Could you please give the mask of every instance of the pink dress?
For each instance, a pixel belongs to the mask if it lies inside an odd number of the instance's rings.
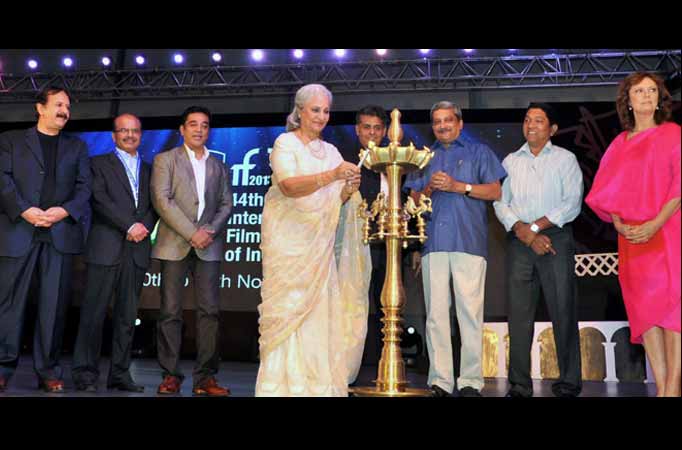
[[[585,201],[603,221],[612,222],[611,213],[618,215],[626,224],[640,224],[655,218],[666,203],[681,196],[680,176],[681,158],[681,134],[679,125],[669,122],[644,131],[627,140],[627,132],[620,133],[610,145],[602,159],[590,192]],[[681,285],[681,214],[679,209],[646,244],[632,244],[618,235],[619,279],[631,331],[631,343],[642,343],[642,334],[654,325],[680,333],[681,313],[680,307]]]

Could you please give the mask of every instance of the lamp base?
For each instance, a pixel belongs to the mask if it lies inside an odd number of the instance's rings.
[[[349,388],[349,393],[351,393],[358,397],[428,397],[432,396],[431,391],[426,389],[406,388],[400,391],[381,391],[376,387],[355,387],[353,388]]]

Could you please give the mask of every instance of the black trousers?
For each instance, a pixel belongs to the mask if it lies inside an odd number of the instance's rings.
[[[158,358],[162,371],[162,376],[172,375],[184,379],[179,364],[182,336],[182,290],[188,271],[192,274],[196,304],[197,359],[193,373],[193,382],[195,386],[202,383],[207,378],[215,375],[219,367],[219,288],[218,286],[220,261],[203,261],[197,257],[195,251],[191,250],[187,257],[179,261],[161,260],[161,292],[160,313],[157,326]]]
[[[103,325],[109,303],[114,294],[113,315],[113,341],[110,367],[107,379],[107,385],[133,382],[130,372],[131,354],[138,305],[146,270],[135,265],[132,253],[132,244],[126,243],[123,248],[120,263],[110,266],[88,264],[85,296],[81,308],[79,327],[75,346],[72,373],[75,384],[96,384],[99,377],[99,362],[101,350]]]
[[[372,262],[372,269],[369,288],[369,301],[372,302],[375,308],[375,314],[372,319],[373,323],[368,323],[368,330],[374,328],[375,332],[373,335],[375,353],[370,356],[377,364],[380,359],[383,345],[382,324],[381,319],[383,316],[381,302],[381,296],[386,274],[386,248],[384,243],[379,244],[374,244],[370,246],[370,251]],[[365,349],[369,349],[368,342],[366,339]]]
[[[72,255],[60,253],[50,242],[34,242],[26,256],[16,258],[8,257],[0,257],[0,374],[7,379],[11,377],[17,366],[20,353],[20,345],[28,293],[31,279],[36,269],[39,283],[38,310],[33,342],[33,359],[35,371],[40,380],[61,380],[63,371],[59,361],[68,304],[68,291],[72,270]]]
[[[510,345],[510,354],[508,379],[514,390],[525,396],[531,396],[533,391],[530,371],[531,367],[530,353],[534,331],[534,321],[541,288],[545,298],[554,333],[560,377],[553,385],[553,392],[557,394],[565,392],[578,395],[582,388],[580,347],[577,312],[577,293],[575,273],[575,246],[570,225],[566,225],[562,228],[553,228],[543,231],[551,240],[557,255],[547,254],[540,256],[516,238],[513,232],[507,235],[508,244],[507,259],[508,318]]]

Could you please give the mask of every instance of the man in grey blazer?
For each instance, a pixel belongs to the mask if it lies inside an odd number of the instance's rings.
[[[161,260],[161,301],[157,332],[159,362],[163,372],[163,380],[158,389],[158,394],[178,394],[184,377],[179,366],[180,349],[182,338],[182,288],[187,271],[192,273],[197,315],[197,359],[193,374],[193,395],[228,396],[230,390],[217,385],[215,378],[219,364],[219,297],[218,282],[220,265],[224,252],[226,223],[232,207],[232,193],[229,185],[228,168],[223,162],[211,156],[205,145],[210,131],[210,110],[192,105],[183,112],[179,129],[184,141],[183,145],[157,155],[154,160],[151,179],[151,201],[160,217],[156,242],[152,249],[152,257]]]

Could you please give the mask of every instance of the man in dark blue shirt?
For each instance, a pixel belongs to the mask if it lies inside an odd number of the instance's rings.
[[[435,154],[429,165],[423,170],[409,174],[404,187],[416,201],[422,193],[431,198],[433,211],[427,226],[428,237],[422,252],[422,267],[426,312],[426,339],[430,362],[428,382],[435,396],[448,396],[457,387],[461,396],[479,396],[484,383],[482,369],[483,308],[486,267],[488,222],[485,202],[499,199],[501,194],[500,179],[505,177],[506,173],[493,151],[486,145],[474,143],[460,136],[463,125],[461,110],[450,102],[443,101],[435,104],[431,110],[432,128],[437,141],[432,148]],[[451,278],[455,297],[455,306],[462,341],[460,375],[455,386],[452,352],[450,316],[451,299],[449,286]]]

